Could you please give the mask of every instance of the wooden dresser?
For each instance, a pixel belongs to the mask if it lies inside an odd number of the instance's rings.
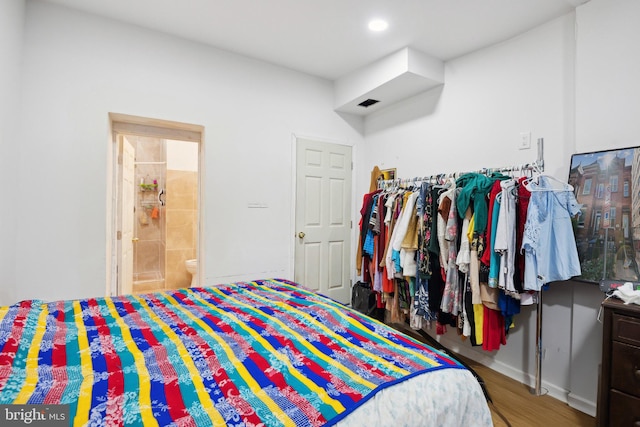
[[[626,427],[640,427],[640,306],[633,304],[626,305],[620,300],[616,298],[611,298],[603,302],[603,339],[601,372],[598,397],[597,414],[597,426]]]

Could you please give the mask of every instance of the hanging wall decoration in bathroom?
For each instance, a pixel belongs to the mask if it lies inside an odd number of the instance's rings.
[[[640,281],[640,182],[640,147],[618,149],[577,154],[572,155],[569,182],[573,186],[576,199],[581,205],[581,212],[574,221],[574,230],[581,265],[582,275],[577,279],[592,282],[597,282],[604,279],[615,280]]]
[[[143,179],[139,185],[141,191],[157,191],[158,187],[158,185],[157,180],[154,179],[151,183],[144,179]]]

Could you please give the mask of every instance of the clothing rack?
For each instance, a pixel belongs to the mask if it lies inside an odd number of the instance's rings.
[[[466,172],[444,173],[421,177],[416,177],[408,179],[404,179],[378,180],[378,188],[383,189],[387,189],[396,186],[408,185],[427,182],[439,183],[442,179],[449,178],[456,178],[467,173],[471,173],[490,174],[498,172],[517,172],[530,171],[543,172],[544,168],[543,150],[544,146],[544,141],[542,137],[537,140],[537,159],[532,163],[528,163],[509,167],[495,168],[484,168],[470,172]],[[536,319],[536,364],[535,385],[531,390],[531,394],[538,396],[543,395],[541,383],[542,371],[542,290],[537,292]]]
[[[441,180],[447,178],[457,178],[467,173],[476,173],[488,175],[493,173],[512,172],[537,171],[541,172],[544,170],[543,149],[543,138],[539,138],[537,142],[538,154],[536,161],[532,163],[527,163],[508,167],[492,168],[483,168],[475,171],[463,172],[443,173],[420,177],[415,177],[407,179],[398,178],[387,180],[378,180],[378,188],[385,189],[398,185],[407,185],[425,182],[437,183]]]

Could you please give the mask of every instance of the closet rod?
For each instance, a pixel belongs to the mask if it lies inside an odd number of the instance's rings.
[[[467,172],[461,172],[434,174],[427,176],[404,179],[398,178],[387,180],[378,180],[378,188],[386,188],[393,185],[423,182],[427,182],[444,178],[456,178],[464,174],[469,173],[491,174],[497,172],[512,172],[533,170],[542,172],[544,168],[543,149],[543,138],[539,138],[537,141],[537,159],[532,163],[527,163],[508,167],[494,168],[483,168],[478,170]]]

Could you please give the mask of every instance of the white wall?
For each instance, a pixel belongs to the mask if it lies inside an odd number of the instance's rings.
[[[592,0],[577,9],[576,96],[576,152],[586,152],[640,145],[640,56],[637,51],[640,44],[640,2],[633,0]],[[574,296],[571,385],[570,403],[578,408],[586,402],[597,398],[593,376],[587,372],[598,372],[601,350],[602,326],[596,320],[595,312],[602,299],[602,293],[588,285],[581,285]]]
[[[24,78],[22,155],[17,177],[21,187],[12,204],[18,208],[16,263],[19,273],[15,298],[59,299],[104,295],[106,270],[106,199],[108,167],[108,112],[113,112],[203,125],[205,129],[205,283],[210,284],[222,281],[252,279],[278,276],[292,279],[292,134],[296,133],[358,146],[363,138],[333,111],[332,86],[329,82],[210,47],[32,0],[27,2]],[[269,209],[247,210],[247,202],[268,200]]]
[[[583,152],[640,145],[640,56],[637,51],[640,44],[640,2],[633,0],[593,0],[577,9],[577,38],[578,42],[576,72],[576,131],[578,152]]]
[[[509,166],[533,162],[537,156],[535,139],[544,138],[545,171],[563,180],[567,179],[571,153],[575,153],[575,95],[574,91],[575,59],[574,14],[569,14],[511,40],[445,63],[445,85],[368,117],[365,123],[366,133],[365,169],[378,165],[385,168],[397,167],[398,176],[408,178],[439,173],[475,170],[485,167]],[[565,282],[555,284],[544,294],[542,340],[545,356],[543,363],[543,386],[553,396],[566,401],[571,390],[573,296],[580,285]],[[528,306],[515,319],[515,327],[509,333],[507,345],[496,352],[487,352],[460,340],[456,333],[451,331],[440,339],[447,346],[525,383],[534,385],[536,341],[536,306]],[[581,371],[590,404],[586,411],[595,413],[597,369]],[[518,150],[519,133],[530,130],[534,142],[530,150]],[[584,367],[596,366],[600,354],[580,354],[587,362]],[[590,306],[587,315],[595,315],[595,306]]]
[[[18,129],[16,125],[19,116],[20,104],[20,90],[21,86],[20,69],[22,61],[22,43],[24,27],[25,4],[24,0],[0,1],[0,201],[0,305],[12,303],[16,300],[16,267],[15,247],[17,239],[16,218],[17,207],[14,202],[18,193],[17,179],[18,141],[17,135]]]
[[[573,14],[554,21],[536,30],[501,44],[445,63],[445,82],[443,86],[371,115],[366,118],[366,166],[397,167],[400,177],[410,177],[433,173],[475,170],[484,167],[496,167],[531,162],[536,159],[535,140],[544,137],[546,168],[549,173],[568,174],[568,163],[563,159],[573,151],[573,67],[574,61]],[[532,132],[532,149],[518,150],[519,133],[524,131]]]

